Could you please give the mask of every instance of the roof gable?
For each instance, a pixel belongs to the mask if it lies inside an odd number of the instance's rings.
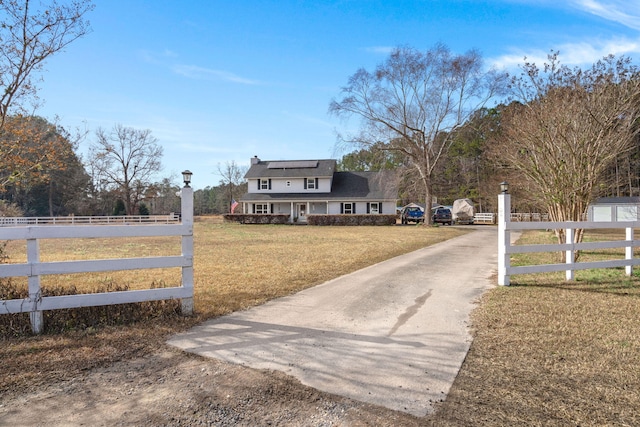
[[[335,172],[331,193],[332,197],[345,198],[388,199],[397,199],[397,186],[394,177],[394,173],[390,171],[383,171],[373,172]]]

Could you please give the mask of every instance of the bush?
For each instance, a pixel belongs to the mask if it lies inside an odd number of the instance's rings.
[[[113,212],[114,217],[115,216],[119,216],[126,215],[126,210],[125,205],[123,200],[119,199],[116,202]]]
[[[149,216],[150,214],[150,213],[149,209],[145,203],[140,203],[138,206],[138,212],[140,216]]]
[[[0,200],[0,217],[22,217],[24,214],[20,207],[14,203],[10,203],[4,200]]]
[[[237,222],[243,224],[288,224],[290,216],[287,214],[224,214],[223,217],[225,222]]]
[[[365,214],[357,215],[359,214],[323,215],[314,214],[307,217],[307,221],[309,225],[333,225],[337,226],[364,225],[396,225],[397,215],[373,215]]]

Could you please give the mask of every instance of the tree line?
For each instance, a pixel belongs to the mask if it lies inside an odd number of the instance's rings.
[[[62,128],[40,117],[7,116],[4,125],[0,130],[0,178],[3,184],[0,188],[0,216],[54,216],[77,215],[136,215],[167,214],[180,211],[181,203],[179,195],[180,187],[172,177],[154,179],[161,171],[162,148],[148,130],[140,130],[116,124],[110,131],[98,129],[86,160],[77,153],[77,136],[73,137]],[[246,185],[241,182],[244,172],[232,162],[218,168],[224,179],[216,186],[208,186],[194,192],[194,207],[196,215],[228,213],[231,198],[238,198],[246,189]],[[231,175],[225,175],[224,170],[231,171]],[[11,150],[15,146],[21,150]]]
[[[476,50],[460,55],[452,54],[446,46],[440,44],[424,52],[408,47],[396,48],[388,59],[371,71],[361,69],[351,76],[339,97],[331,102],[329,110],[338,116],[360,120],[359,131],[341,136],[342,143],[349,147],[358,147],[359,151],[344,158],[342,167],[348,167],[367,159],[380,168],[391,167],[400,171],[401,197],[421,201],[430,206],[434,195],[439,195],[438,202],[450,202],[457,197],[470,197],[486,211],[495,210],[495,198],[499,181],[510,181],[516,209],[546,211],[554,221],[581,221],[589,203],[599,196],[638,194],[638,141],[640,109],[640,74],[630,58],[610,55],[585,68],[562,65],[558,52],[551,52],[543,65],[525,61],[515,75],[485,69]]]

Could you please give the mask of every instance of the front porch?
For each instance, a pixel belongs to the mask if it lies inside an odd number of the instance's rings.
[[[308,214],[327,214],[329,211],[329,201],[289,201],[287,202],[261,203],[253,203],[243,202],[243,211],[248,213],[261,214],[288,215],[289,223],[306,223]]]

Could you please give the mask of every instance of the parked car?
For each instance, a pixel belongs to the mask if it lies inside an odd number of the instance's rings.
[[[452,214],[450,209],[446,208],[437,208],[433,213],[432,221],[434,224],[438,223],[452,225],[453,223]]]
[[[416,206],[410,206],[403,209],[401,216],[401,220],[402,224],[408,224],[409,222],[413,222],[417,223],[424,222],[424,212],[420,207]]]
[[[473,224],[474,222],[475,211],[473,203],[469,198],[465,198],[463,199],[458,199],[454,201],[451,211],[452,211],[452,219],[454,223],[459,224]]]

